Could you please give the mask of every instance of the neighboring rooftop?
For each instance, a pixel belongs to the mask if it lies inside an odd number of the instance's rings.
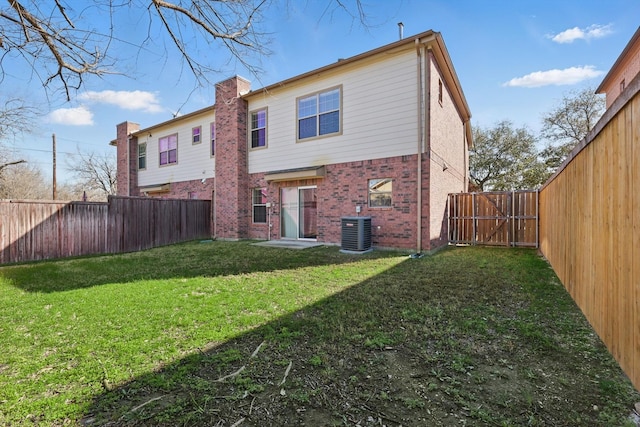
[[[596,90],[596,93],[606,93],[606,106],[608,109],[624,90],[634,77],[640,73],[640,26],[638,28],[617,59],[601,83]]]

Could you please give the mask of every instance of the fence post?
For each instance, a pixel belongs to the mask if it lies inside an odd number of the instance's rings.
[[[476,197],[476,193],[472,193],[472,229],[473,233],[472,240],[472,244],[475,245],[477,244],[476,239],[476,227],[477,215],[476,208],[477,210]]]
[[[539,248],[539,233],[540,221],[539,208],[540,210],[539,203],[539,196],[540,190],[538,189],[535,194],[536,194],[535,198],[536,200],[535,205],[536,203],[536,248]]]
[[[516,221],[514,220],[516,212],[515,211],[515,190],[512,190],[509,196],[510,197],[511,211],[510,215],[508,231],[510,234],[509,242],[509,246],[513,247],[517,246],[515,241],[516,239],[515,227]]]

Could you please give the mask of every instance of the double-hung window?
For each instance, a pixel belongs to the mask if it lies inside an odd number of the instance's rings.
[[[266,147],[266,137],[267,115],[267,109],[255,111],[250,114],[251,118],[251,148],[259,148]]]
[[[254,188],[252,192],[253,223],[267,223],[267,209],[266,205],[267,201],[266,192],[266,188]]]
[[[392,207],[392,179],[388,178],[382,179],[369,179],[369,207]]]
[[[177,163],[177,152],[178,134],[174,134],[165,137],[159,138],[159,153],[160,165],[166,165],[173,164]]]
[[[200,126],[192,128],[192,144],[198,144],[201,142],[201,138],[202,128],[203,127]]]
[[[142,143],[138,145],[138,170],[142,170],[146,169],[146,143]]]
[[[210,125],[210,131],[211,141],[210,145],[211,155],[212,157],[215,156],[215,146],[216,134],[215,123],[212,122]]]
[[[297,106],[298,140],[339,133],[341,132],[341,87],[338,87],[307,96],[297,99]]]

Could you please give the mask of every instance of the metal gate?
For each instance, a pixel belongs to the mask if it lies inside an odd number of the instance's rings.
[[[506,192],[458,193],[449,195],[448,205],[449,243],[456,244],[538,247],[538,191],[513,191]]]

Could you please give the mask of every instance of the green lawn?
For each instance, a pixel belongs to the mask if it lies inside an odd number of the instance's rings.
[[[245,242],[194,242],[136,253],[0,267],[0,425],[202,425],[382,425],[633,425],[629,418],[634,403],[640,399],[549,268],[532,250],[476,248],[449,249],[423,259],[411,259],[404,253],[378,251],[362,256],[341,254],[335,246],[296,250],[257,247]]]

